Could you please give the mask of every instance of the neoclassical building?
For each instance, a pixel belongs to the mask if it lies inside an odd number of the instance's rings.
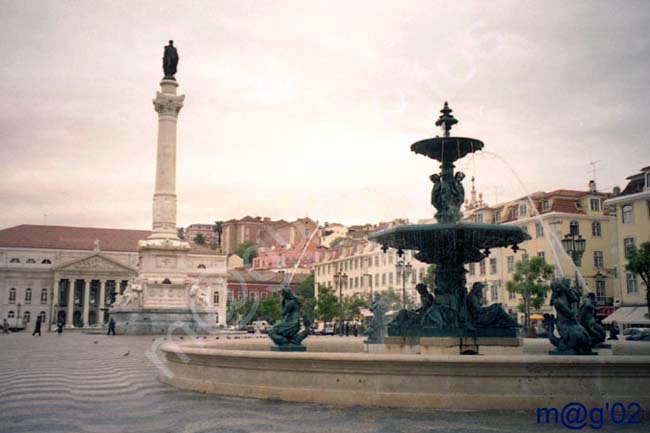
[[[67,327],[89,327],[103,324],[107,319],[106,311],[115,300],[116,295],[123,292],[131,278],[137,275],[138,259],[138,241],[149,237],[150,231],[40,225],[21,225],[0,230],[0,320],[7,319],[10,326],[33,326],[37,316],[42,316],[45,324],[55,323],[60,318],[64,320]],[[201,273],[219,271],[226,275],[226,257],[206,248],[193,245],[189,255],[192,265],[192,275],[200,277]],[[217,310],[217,324],[225,324],[227,290],[224,278],[223,287],[218,287],[212,295],[211,304]]]

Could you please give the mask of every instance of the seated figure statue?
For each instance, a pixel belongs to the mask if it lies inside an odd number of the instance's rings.
[[[305,328],[301,331],[300,303],[298,299],[286,285],[281,290],[282,301],[281,302],[281,309],[283,321],[273,326],[268,335],[281,350],[293,350],[304,349],[301,343],[309,334],[309,330],[311,322],[306,316],[301,318]]]
[[[389,323],[389,327],[402,334],[407,333],[409,329],[419,328],[422,326],[441,328],[444,324],[443,316],[441,312],[444,308],[436,303],[434,297],[428,290],[426,284],[420,283],[415,285],[420,297],[420,307],[412,310],[402,309],[394,319]]]
[[[594,293],[587,293],[581,300],[578,312],[578,320],[580,324],[587,331],[591,338],[592,346],[600,344],[604,342],[606,338],[606,333],[604,327],[598,323],[596,316],[597,307],[596,304],[596,298]]]
[[[550,303],[556,309],[557,319],[552,315],[548,314],[544,314],[544,325],[548,333],[550,342],[557,347],[558,351],[568,354],[591,354],[592,340],[586,329],[578,322],[577,315],[577,308],[579,300],[579,294],[571,288],[568,280],[565,279],[561,280],[554,280],[551,284],[552,294]],[[556,327],[559,334],[559,339],[554,333]]]
[[[368,336],[367,343],[383,343],[385,334],[385,313],[389,309],[379,293],[375,293],[375,298],[369,309],[373,313],[373,317],[363,334]]]
[[[483,301],[483,288],[486,286],[480,282],[473,283],[471,290],[466,299],[467,305],[467,310],[469,322],[476,328],[511,328],[518,327],[517,322],[503,309],[502,304],[498,303],[492,304],[486,307],[482,307]]]

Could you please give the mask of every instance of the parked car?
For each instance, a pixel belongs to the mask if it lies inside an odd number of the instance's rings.
[[[255,333],[259,332],[265,334],[267,334],[271,328],[271,325],[265,320],[261,320],[259,321],[254,321],[249,324],[246,328],[246,330],[250,333]]]
[[[626,339],[628,341],[650,341],[650,328],[628,328],[623,331],[623,335],[627,336]]]
[[[314,334],[319,335],[334,335],[334,323],[332,322],[319,322],[317,326],[314,331]]]

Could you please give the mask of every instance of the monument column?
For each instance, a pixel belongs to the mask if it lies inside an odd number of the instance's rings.
[[[66,327],[74,327],[73,317],[74,319],[74,301],[76,280],[68,277],[68,303],[66,323]]]
[[[176,152],[177,118],[182,107],[185,95],[177,95],[178,84],[174,78],[165,77],[160,83],[161,89],[153,103],[159,118],[158,127],[156,178],[153,205],[153,232],[148,239],[169,239],[178,240],[176,224],[176,214],[177,204],[175,187],[176,183]]]
[[[88,327],[89,308],[90,286],[93,280],[84,280],[84,284],[83,307],[83,327]]]

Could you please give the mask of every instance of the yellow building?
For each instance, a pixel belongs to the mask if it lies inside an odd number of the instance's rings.
[[[623,191],[605,201],[607,207],[611,216],[611,224],[615,239],[613,248],[614,260],[613,264],[617,271],[619,292],[615,295],[620,302],[620,307],[606,322],[616,321],[624,327],[639,326],[650,326],[650,321],[647,316],[647,310],[645,297],[647,288],[643,286],[642,280],[637,275],[624,271],[627,263],[626,250],[629,245],[639,245],[650,240],[650,166],[641,169],[641,173],[628,177],[629,182]]]
[[[516,262],[535,256],[543,256],[548,263],[555,266],[556,275],[576,280],[583,291],[595,293],[603,317],[610,313],[615,291],[614,264],[609,218],[604,210],[603,201],[610,195],[596,191],[595,182],[590,182],[588,191],[581,191],[561,189],[549,192],[540,192],[491,207],[485,205],[467,210],[463,219],[477,223],[506,224],[519,226],[531,236],[531,240],[521,243],[517,252],[503,248],[494,249],[482,262],[468,265],[468,288],[477,280],[486,283],[485,304],[500,302],[509,313],[517,315],[517,305],[522,301],[506,290],[506,282],[512,279]],[[561,241],[569,232],[585,240],[585,249],[581,257],[574,262],[564,249]],[[547,301],[541,312],[552,311]]]

